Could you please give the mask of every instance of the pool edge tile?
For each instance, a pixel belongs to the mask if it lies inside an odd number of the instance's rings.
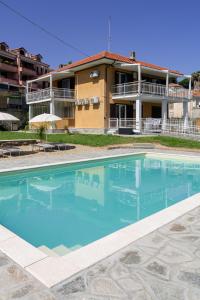
[[[24,240],[19,237],[15,235],[15,236],[4,241],[0,242],[0,250],[9,257],[17,263],[22,267],[24,268],[47,257],[44,253]]]
[[[0,223],[0,243],[5,241],[11,238],[16,237],[16,234],[15,234],[11,231],[2,225]]]

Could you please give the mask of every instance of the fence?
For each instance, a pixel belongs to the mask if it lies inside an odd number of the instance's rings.
[[[143,118],[140,122],[141,129],[141,133],[147,134],[151,133],[162,133],[172,135],[198,136],[200,137],[200,127],[197,125],[195,120],[188,120],[187,124],[183,119],[169,119],[165,121],[165,124],[162,119],[152,118]],[[132,128],[134,132],[137,123],[135,118],[122,119],[114,118],[110,118],[109,121],[109,128],[111,129],[115,129],[116,131],[120,128]]]

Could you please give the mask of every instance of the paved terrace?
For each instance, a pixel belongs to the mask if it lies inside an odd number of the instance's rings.
[[[71,278],[52,288],[48,289],[10,259],[0,252],[0,300],[15,299],[25,299],[30,300],[45,299],[43,300],[64,299],[73,300],[77,299],[98,300],[115,300],[119,299],[146,300],[200,300],[200,207],[199,207],[161,228],[133,243],[111,256]],[[37,164],[39,163],[57,162],[57,161],[117,154],[130,152],[130,149],[107,150],[99,150],[98,152],[94,149],[89,151],[89,147],[85,147],[83,151],[74,153],[71,151],[60,154],[38,154],[25,157],[6,159],[0,159],[0,169]]]

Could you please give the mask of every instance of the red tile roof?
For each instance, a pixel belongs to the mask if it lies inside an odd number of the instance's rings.
[[[121,62],[133,64],[136,63],[141,64],[142,66],[158,70],[168,70],[172,73],[179,75],[181,75],[183,74],[175,70],[171,70],[167,68],[161,67],[156,65],[141,61],[134,60],[129,58],[128,57],[113,53],[107,51],[103,51],[97,54],[83,59],[68,65],[58,69],[57,72],[67,70],[69,70],[75,67],[76,67],[95,61],[105,58]]]

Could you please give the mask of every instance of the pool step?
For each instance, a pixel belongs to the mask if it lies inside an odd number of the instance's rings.
[[[40,250],[49,256],[56,257],[60,256],[59,255],[51,249],[43,245],[43,246],[38,247],[39,251]]]
[[[63,256],[69,253],[70,252],[71,252],[70,248],[68,248],[63,245],[60,245],[52,249],[53,253],[54,252],[59,256]]]
[[[70,248],[63,246],[65,245],[60,245],[55,247],[52,249],[48,248],[48,247],[43,245],[43,246],[38,247],[39,251],[40,250],[49,256],[54,257],[64,256],[65,255],[71,252],[72,251],[76,250],[82,247],[80,246],[82,245],[76,245]]]
[[[77,250],[78,249],[82,247],[82,246],[78,244],[70,248],[71,251]]]

